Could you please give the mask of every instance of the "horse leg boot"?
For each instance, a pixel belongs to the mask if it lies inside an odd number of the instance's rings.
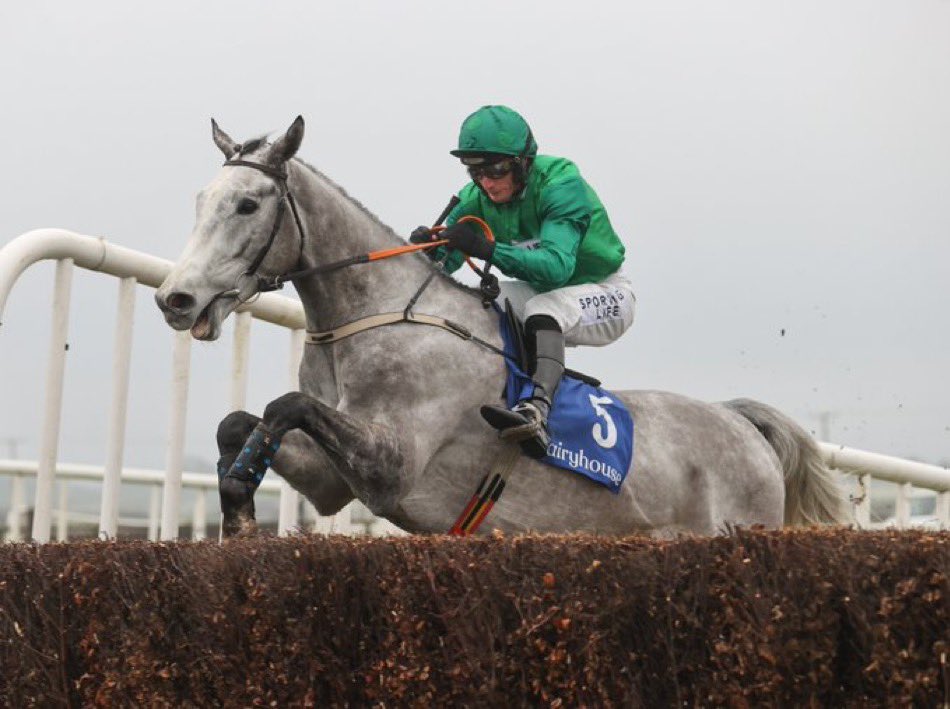
[[[526,455],[536,459],[544,459],[550,441],[547,429],[547,421],[556,391],[564,372],[565,346],[564,336],[557,321],[549,315],[539,315],[530,316],[525,324],[532,360],[530,373],[534,385],[532,395],[518,402],[509,410],[499,406],[488,405],[481,407],[481,414],[486,421],[500,432],[501,437],[517,441]]]
[[[253,531],[255,523],[255,509],[253,496],[274,452],[268,447],[269,441],[265,441],[266,431],[262,432],[259,418],[243,411],[230,413],[218,426],[217,438],[220,455],[217,468],[219,477],[219,491],[222,513],[222,528],[224,536],[232,536],[243,531]]]

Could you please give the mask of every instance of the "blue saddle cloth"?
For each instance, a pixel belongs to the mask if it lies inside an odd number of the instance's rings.
[[[618,493],[630,467],[633,453],[634,431],[632,416],[619,398],[609,392],[568,375],[563,378],[555,395],[548,421],[548,429],[551,441],[545,463],[580,474]],[[500,319],[507,364],[506,401],[509,408],[522,399],[529,397],[533,391],[532,379],[518,366],[514,343],[506,319],[503,315]]]

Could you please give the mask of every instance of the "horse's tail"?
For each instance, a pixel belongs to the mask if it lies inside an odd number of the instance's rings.
[[[786,526],[803,526],[821,524],[847,524],[853,521],[844,493],[836,481],[832,472],[825,464],[817,445],[808,433],[785,415],[770,406],[748,399],[738,399],[724,403],[727,407],[735,411],[751,422],[774,449],[782,465],[786,490],[784,520]]]

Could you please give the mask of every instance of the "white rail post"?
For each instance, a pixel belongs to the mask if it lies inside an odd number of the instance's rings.
[[[249,361],[249,345],[252,320],[252,313],[248,311],[235,313],[234,336],[232,355],[230,405],[230,411],[237,411],[245,408],[248,383]]]
[[[112,381],[112,395],[109,418],[106,460],[103,481],[99,528],[99,538],[115,538],[117,534],[121,469],[123,464],[129,383],[136,280],[133,276],[120,279],[114,346]]]
[[[19,542],[23,540],[23,522],[25,502],[25,484],[22,476],[18,474],[14,474],[11,480],[11,490],[10,505],[7,514],[7,528],[5,541],[14,542]]]
[[[285,536],[299,527],[300,496],[285,480],[281,479],[278,521],[278,535]],[[302,358],[306,333],[305,329],[292,329],[291,334],[289,360],[289,390],[294,391],[299,391],[299,369]]]
[[[867,529],[870,525],[870,511],[871,507],[870,492],[870,476],[866,473],[855,476],[857,482],[858,494],[854,512],[855,521],[861,529]]]
[[[248,384],[249,366],[249,348],[251,328],[253,317],[251,311],[243,311],[234,313],[235,318],[233,336],[231,370],[231,382],[229,406],[228,411],[231,412],[245,409]],[[218,541],[223,540],[223,516],[219,523],[218,534]]]
[[[304,502],[302,512],[301,527],[310,531],[313,532],[317,531],[317,527],[320,518],[313,506]]]
[[[335,533],[347,535],[352,534],[354,527],[352,520],[353,509],[355,501],[348,504],[333,517],[333,528]]]
[[[299,525],[299,495],[289,484],[286,480],[281,479],[279,503],[278,528],[278,535],[285,536],[294,531]]]
[[[904,529],[909,526],[910,518],[910,499],[913,486],[909,483],[900,483],[898,487],[895,505],[895,516],[898,529]]]
[[[158,485],[150,485],[149,502],[149,510],[147,536],[148,541],[157,541],[159,536],[159,528],[160,508],[162,491]]]
[[[935,515],[940,523],[942,528],[946,529],[950,529],[950,491],[944,491],[937,494],[935,509]]]
[[[196,489],[196,496],[193,509],[192,522],[192,540],[202,540],[206,538],[207,526],[207,518],[205,492],[204,488],[200,487]]]
[[[49,542],[51,527],[52,487],[57,457],[62,401],[73,263],[73,258],[59,259],[56,264],[51,333],[44,405],[44,413],[35,492],[32,537],[36,542]]]
[[[185,439],[185,428],[189,380],[191,336],[189,331],[175,332],[174,340],[172,390],[166,473],[163,489],[161,527],[160,536],[161,540],[172,540],[178,537],[181,490],[182,467]]]
[[[68,538],[68,499],[67,480],[61,479],[58,483],[58,505],[56,519],[56,540],[59,542],[65,542]]]
[[[318,534],[332,534],[335,530],[335,516],[323,516],[316,514],[311,524],[311,531]]]

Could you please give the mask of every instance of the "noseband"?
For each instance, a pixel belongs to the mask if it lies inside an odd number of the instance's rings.
[[[283,280],[281,276],[276,276],[272,279],[256,275],[257,271],[273,244],[282,222],[286,208],[285,200],[289,203],[300,239],[302,255],[306,238],[306,233],[298,211],[295,199],[287,184],[288,174],[278,169],[265,164],[238,159],[225,161],[224,166],[239,166],[255,169],[275,179],[280,187],[281,194],[274,223],[267,241],[250,265],[244,275],[250,277],[255,277],[258,283],[258,292],[265,292],[279,289],[282,285]]]

